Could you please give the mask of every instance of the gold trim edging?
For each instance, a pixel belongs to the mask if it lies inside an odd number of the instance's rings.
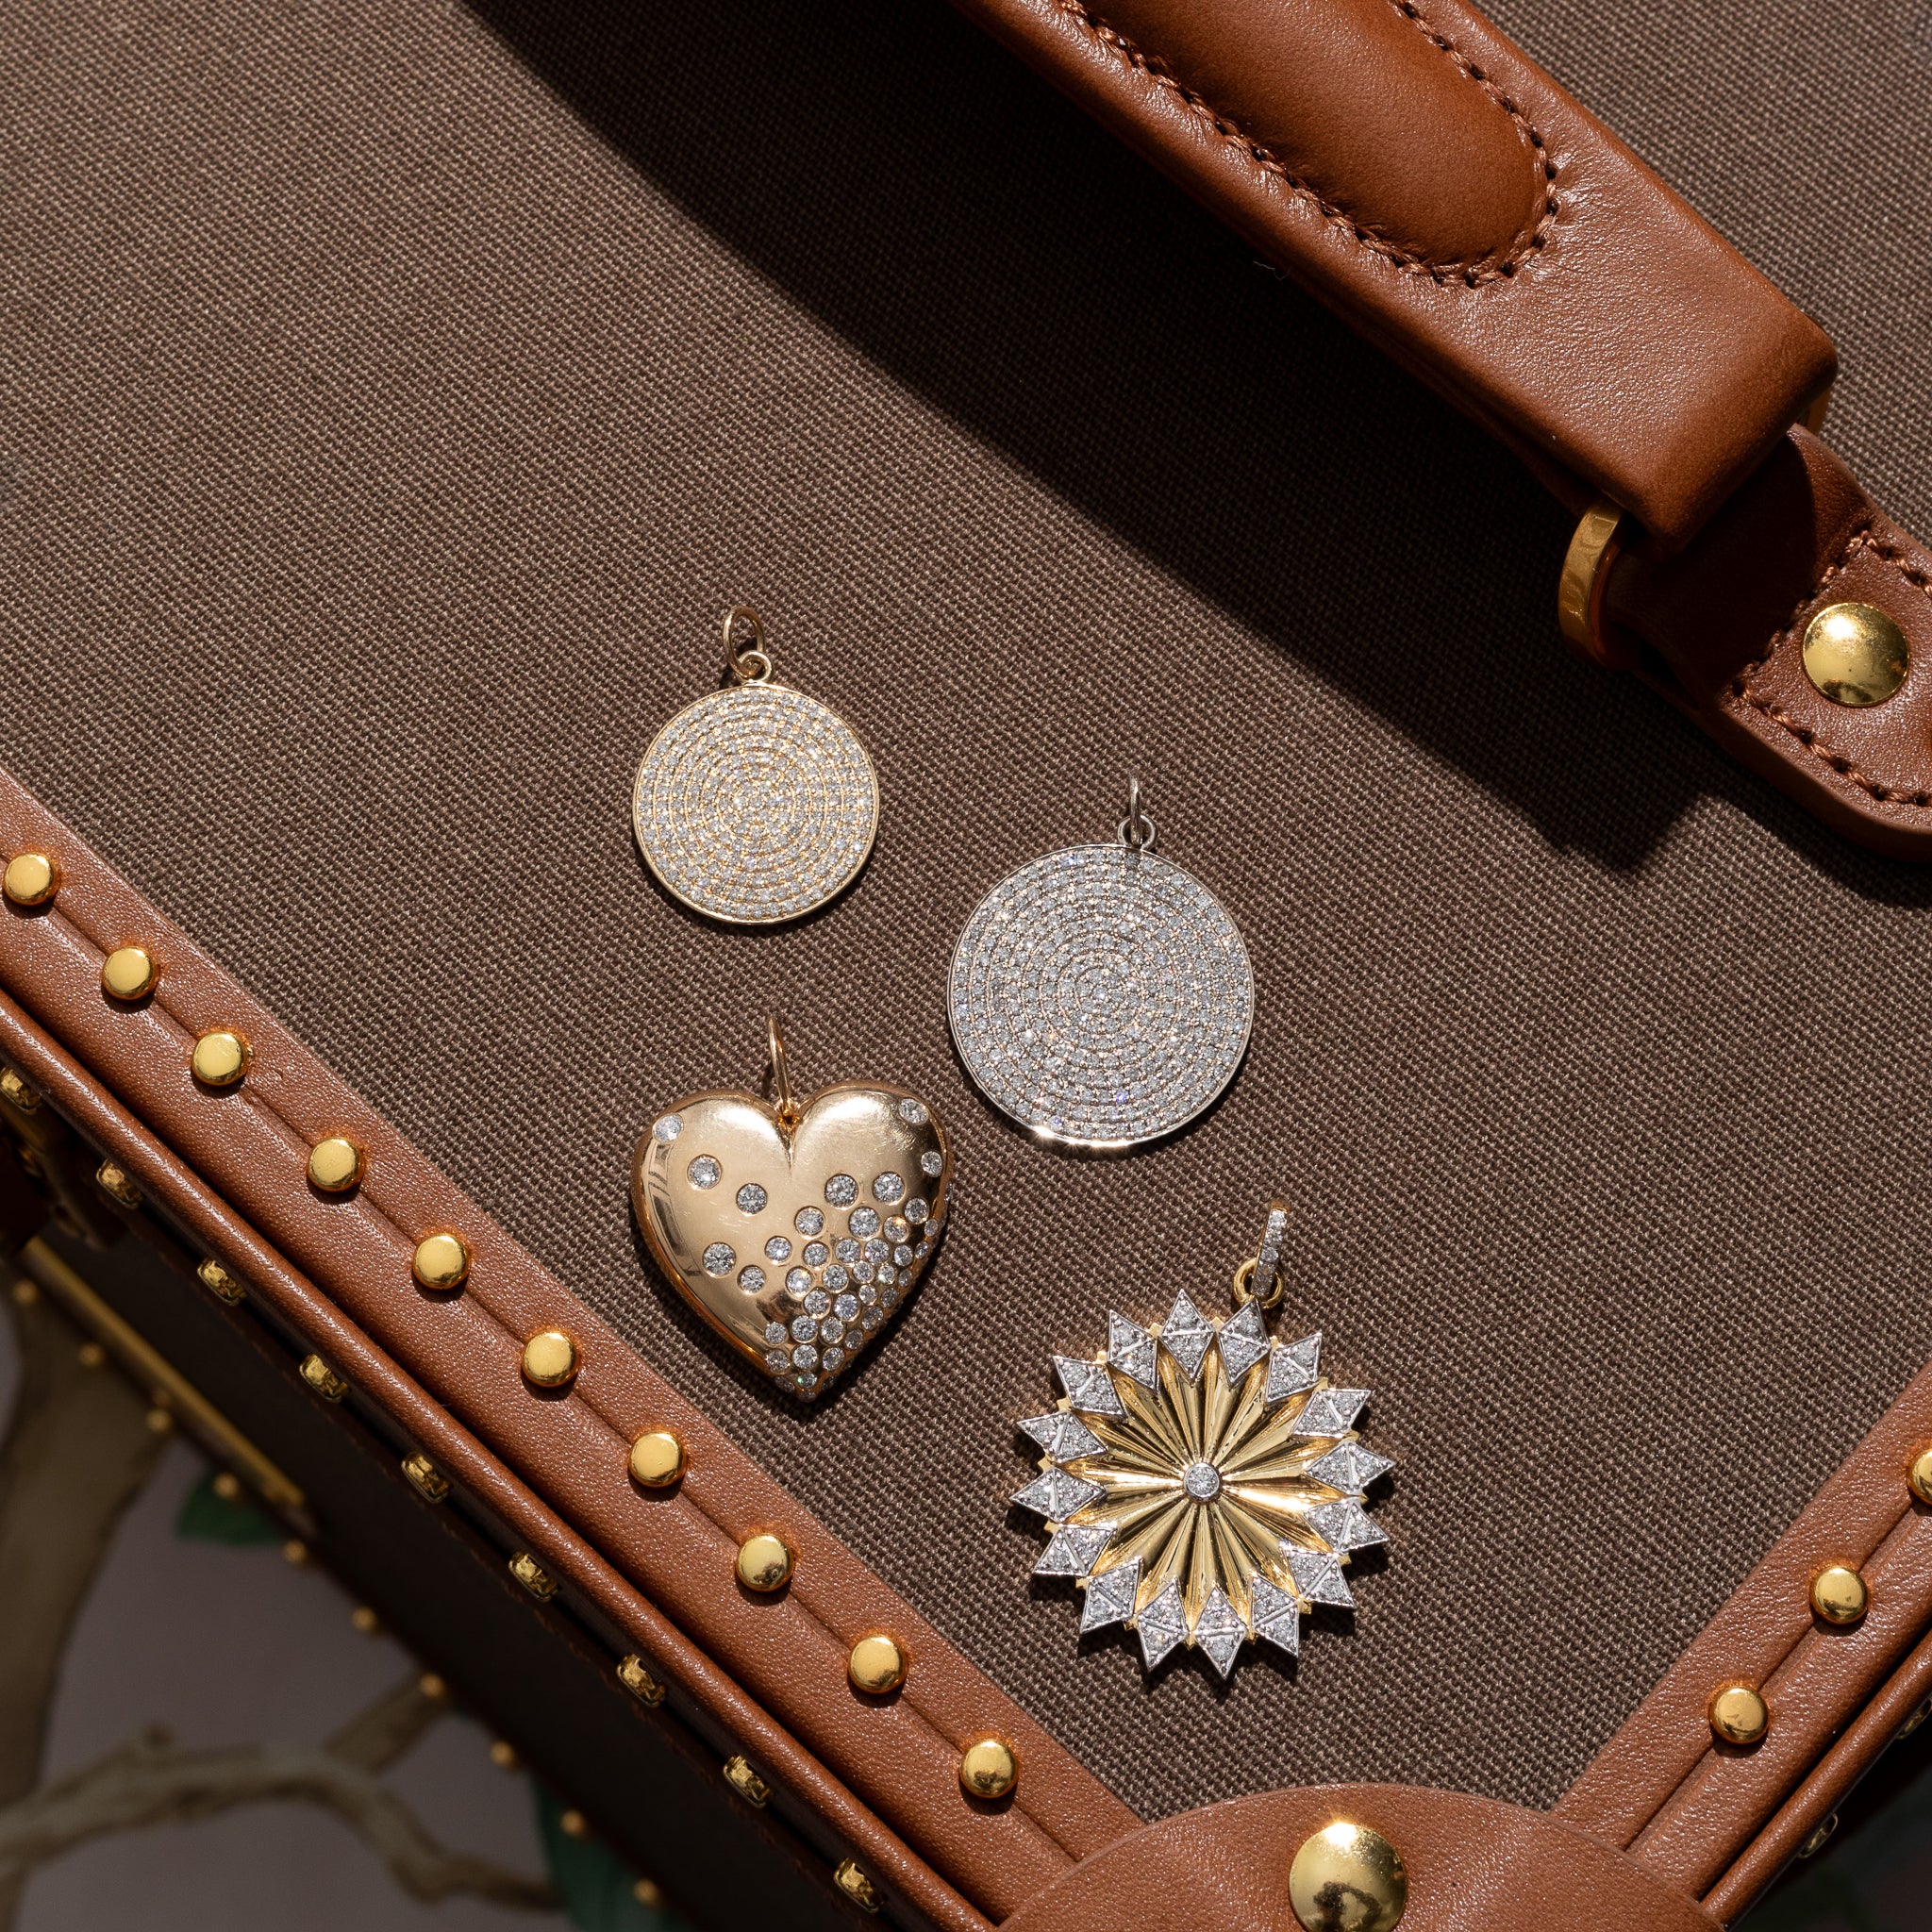
[[[81,1327],[107,1347],[139,1382],[154,1392],[158,1406],[167,1408],[248,1481],[271,1506],[289,1512],[306,1511],[307,1500],[303,1491],[214,1407],[38,1236],[22,1248],[18,1261],[42,1288],[57,1299]]]

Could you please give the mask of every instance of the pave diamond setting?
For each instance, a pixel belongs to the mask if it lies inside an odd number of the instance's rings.
[[[956,1042],[970,1075],[995,1107],[1045,1140],[1083,1148],[1125,1148],[1174,1132],[1206,1110],[1229,1084],[1246,1049],[1253,1016],[1254,976],[1247,950],[1230,916],[1197,877],[1147,849],[1132,851],[1123,843],[1074,847],[1035,859],[997,885],[970,916],[956,946],[949,977],[949,1015]]]
[[[1163,1321],[1148,1328],[1110,1311],[1105,1351],[1092,1358],[1052,1357],[1052,1367],[1065,1395],[1058,1408],[1018,1424],[1041,1454],[1038,1474],[1010,1498],[1013,1506],[1043,1519],[1050,1538],[1032,1574],[1072,1581],[1082,1592],[1081,1633],[1119,1626],[1132,1632],[1150,1674],[1178,1651],[1196,1650],[1221,1678],[1227,1678],[1249,1641],[1298,1657],[1302,1620],[1317,1607],[1354,1607],[1344,1571],[1354,1553],[1388,1540],[1367,1507],[1366,1491],[1395,1465],[1361,1441],[1354,1424],[1370,1399],[1368,1390],[1333,1387],[1321,1373],[1322,1336],[1271,1342],[1257,1302],[1218,1322],[1180,1292]]]
[[[829,901],[852,882],[870,854],[878,823],[878,787],[874,768],[858,738],[829,707],[793,689],[767,681],[747,683],[708,694],[676,714],[659,732],[641,760],[633,791],[633,825],[641,850],[658,882],[683,904],[729,924],[773,924],[798,918]]]

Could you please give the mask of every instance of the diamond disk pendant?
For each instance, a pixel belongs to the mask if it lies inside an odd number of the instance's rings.
[[[734,926],[777,924],[804,916],[833,899],[855,879],[870,854],[878,823],[878,789],[874,769],[855,733],[824,703],[774,681],[761,619],[747,607],[736,607],[723,619],[730,685],[688,706],[660,729],[641,762],[632,795],[633,826],[640,849],[660,885],[681,904]]]
[[[1282,1298],[1276,1274],[1288,1208],[1272,1201],[1260,1248],[1235,1274],[1236,1313],[1217,1322],[1179,1292],[1163,1320],[1148,1328],[1110,1311],[1106,1349],[1091,1359],[1053,1357],[1065,1395],[1055,1409],[1018,1424],[1042,1453],[1039,1474],[1010,1500],[1045,1520],[1050,1540],[1032,1574],[1072,1580],[1083,1592],[1081,1634],[1121,1624],[1137,1635],[1144,1669],[1151,1674],[1178,1647],[1200,1649],[1224,1680],[1249,1640],[1298,1657],[1301,1620],[1316,1604],[1353,1607],[1343,1572],[1354,1552],[1388,1540],[1366,1507],[1365,1493],[1394,1463],[1362,1444],[1354,1424],[1371,1391],[1333,1386],[1321,1372],[1319,1332],[1291,1343],[1270,1341],[1262,1312]]]
[[[915,1288],[941,1236],[950,1208],[950,1138],[923,1100],[901,1087],[873,1082],[841,1083],[796,1103],[791,1092],[782,1028],[775,1018],[768,1025],[774,1101],[725,1091],[688,1096],[661,1113],[637,1142],[630,1181],[634,1209],[655,1260],[680,1295],[734,1348],[791,1394],[813,1400],[887,1326]]]
[[[1161,1138],[1192,1122],[1223,1093],[1242,1059],[1252,1025],[1255,983],[1247,948],[1227,911],[1193,874],[1154,854],[1154,823],[1141,808],[1139,782],[1134,779],[1116,843],[1072,847],[1031,861],[996,885],[970,916],[957,943],[950,969],[949,1017],[958,1050],[971,1077],[992,1105],[1045,1141],[1086,1150],[1121,1150]]]

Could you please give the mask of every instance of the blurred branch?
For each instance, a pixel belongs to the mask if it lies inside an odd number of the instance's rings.
[[[22,1276],[3,1304],[12,1322],[20,1366],[18,1391],[0,1449],[0,1574],[8,1583],[5,1644],[0,1646],[0,1805],[10,1805],[31,1790],[39,1773],[46,1724],[71,1624],[78,1613],[122,1515],[150,1475],[165,1443],[147,1424],[145,1399],[116,1373],[82,1361],[79,1336]],[[12,1924],[18,1901],[18,1882],[0,1870],[0,1932]]]
[[[97,1837],[165,1823],[190,1823],[263,1802],[305,1802],[330,1811],[361,1834],[407,1892],[428,1904],[461,1892],[524,1910],[553,1910],[559,1901],[551,1885],[438,1845],[402,1800],[339,1747],[365,1754],[400,1736],[399,1693],[391,1693],[344,1730],[333,1747],[269,1744],[207,1752],[175,1748],[164,1732],[150,1732],[72,1776],[0,1811],[0,1881],[19,1882],[31,1870]],[[410,1742],[426,1722],[417,1711]],[[438,1707],[418,1694],[432,1718]]]

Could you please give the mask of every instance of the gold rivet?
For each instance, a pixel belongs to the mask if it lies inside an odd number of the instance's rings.
[[[489,1748],[489,1756],[492,1764],[505,1771],[514,1771],[519,1767],[520,1759],[514,1748],[506,1740],[499,1739],[492,1741]]]
[[[660,1887],[648,1878],[640,1877],[633,1882],[632,1894],[634,1899],[648,1909],[656,1910],[661,1908],[664,1903],[664,1895]]]
[[[351,1625],[360,1634],[372,1637],[380,1633],[382,1627],[378,1614],[371,1606],[357,1606],[351,1611]]]
[[[120,1166],[110,1161],[104,1161],[96,1171],[96,1181],[108,1194],[123,1206],[131,1208],[140,1208],[142,1198],[138,1187]]]
[[[15,1305],[24,1308],[35,1307],[40,1299],[38,1285],[25,1277],[19,1277],[11,1284],[10,1296]]]
[[[357,1187],[363,1177],[365,1158],[362,1150],[345,1137],[329,1137],[311,1147],[308,1164],[308,1175],[311,1184],[322,1191],[335,1193],[344,1192]]]
[[[653,1430],[639,1435],[632,1444],[629,1457],[629,1470],[633,1478],[642,1486],[653,1488],[668,1487],[680,1479],[686,1468],[686,1455],[683,1443],[675,1434],[667,1430]]]
[[[433,1291],[447,1291],[462,1287],[472,1262],[467,1245],[454,1233],[443,1231],[425,1236],[416,1246],[412,1259],[412,1273],[419,1285]]]
[[[1807,1838],[1795,1855],[1800,1859],[1807,1859],[1815,1856],[1830,1839],[1838,1827],[1839,1815],[1835,1812],[1826,1817]]]
[[[1018,1759],[1011,1746],[1000,1738],[989,1736],[973,1742],[962,1754],[958,1769],[958,1783],[969,1797],[989,1801],[1004,1798],[1015,1788],[1019,1773]]]
[[[299,1363],[299,1374],[306,1384],[326,1402],[339,1403],[346,1393],[348,1385],[318,1354],[310,1353]]]
[[[558,1818],[558,1828],[569,1838],[581,1840],[590,1838],[590,1827],[582,1812],[571,1807],[561,1812]]]
[[[724,1777],[738,1794],[754,1807],[762,1807],[770,1797],[770,1789],[742,1755],[735,1755],[724,1761],[723,1771]]]
[[[214,1476],[211,1486],[214,1494],[225,1502],[235,1503],[241,1500],[243,1492],[242,1483],[233,1472],[224,1470]]]
[[[283,1558],[292,1567],[305,1567],[311,1561],[311,1554],[306,1543],[298,1539],[290,1539],[282,1544]]]
[[[163,1407],[157,1405],[148,1410],[144,1418],[149,1431],[158,1436],[169,1434],[175,1427],[175,1419],[171,1412]]]
[[[232,1304],[241,1303],[245,1297],[245,1291],[241,1283],[235,1279],[222,1264],[211,1258],[207,1258],[197,1268],[198,1277],[210,1291],[225,1302]]]
[[[1769,1713],[1764,1699],[1756,1688],[1740,1683],[1721,1687],[1711,1697],[1707,1709],[1709,1726],[1718,1740],[1740,1747],[1752,1747],[1762,1740],[1768,1728]]]
[[[1917,1452],[1908,1469],[1908,1487],[1913,1496],[1922,1503],[1932,1506],[1932,1444],[1927,1444]]]
[[[24,1113],[33,1113],[40,1107],[40,1095],[25,1080],[11,1068],[0,1069],[0,1096],[17,1110]]]
[[[145,949],[135,945],[125,945],[109,953],[102,965],[101,981],[104,991],[118,1001],[132,1002],[143,998],[154,990],[159,975],[158,965]]]
[[[1404,1862],[1391,1842],[1371,1827],[1338,1820],[1306,1840],[1294,1856],[1289,1874],[1290,1902],[1305,1932],[1392,1932],[1406,1912],[1408,1880]]]
[[[425,1673],[420,1676],[417,1687],[419,1694],[426,1701],[436,1703],[447,1703],[450,1694],[446,1681],[435,1673]]]
[[[834,1884],[847,1899],[864,1912],[875,1914],[880,1910],[882,1902],[878,1890],[868,1874],[854,1859],[847,1857],[836,1867],[833,1875]]]
[[[106,1351],[99,1342],[90,1341],[80,1344],[76,1352],[76,1357],[81,1365],[90,1369],[101,1368],[106,1362]]]
[[[192,1055],[192,1069],[195,1077],[209,1087],[225,1088],[241,1082],[248,1068],[250,1050],[242,1036],[231,1029],[220,1027],[202,1034],[197,1040]]]
[[[441,1504],[449,1494],[450,1484],[426,1455],[417,1452],[403,1458],[400,1465],[405,1475],[425,1499],[434,1504]]]
[[[1807,625],[1802,649],[1804,666],[1810,682],[1833,703],[1861,708],[1883,703],[1896,693],[1906,680],[1909,649],[1900,625],[1884,611],[1863,603],[1846,602],[1826,607]]]
[[[784,1587],[791,1577],[793,1561],[792,1553],[780,1537],[773,1532],[756,1532],[741,1542],[736,1560],[738,1579],[748,1589],[762,1593],[774,1592]]]
[[[663,1702],[667,1687],[653,1675],[639,1654],[632,1653],[625,1656],[615,1669],[620,1681],[630,1693],[647,1706],[654,1707]]]
[[[875,1633],[862,1638],[853,1646],[848,1658],[848,1679],[856,1690],[874,1695],[886,1695],[899,1689],[907,1678],[908,1663],[905,1654],[895,1640],[884,1633]]]
[[[548,1601],[557,1594],[558,1585],[528,1551],[518,1551],[509,1558],[508,1567],[512,1575],[539,1601]]]
[[[1810,1595],[1812,1608],[1820,1618],[1835,1625],[1848,1625],[1857,1623],[1865,1614],[1869,1606],[1869,1589],[1860,1574],[1850,1566],[1835,1565],[1822,1572],[1812,1582]]]
[[[12,903],[25,907],[36,907],[49,902],[59,889],[60,877],[58,866],[50,857],[39,853],[25,852],[17,855],[7,863],[4,877],[4,895]]]
[[[530,1336],[523,1350],[522,1372],[528,1381],[540,1388],[558,1388],[569,1383],[578,1371],[578,1355],[575,1341],[561,1329],[543,1329]]]

